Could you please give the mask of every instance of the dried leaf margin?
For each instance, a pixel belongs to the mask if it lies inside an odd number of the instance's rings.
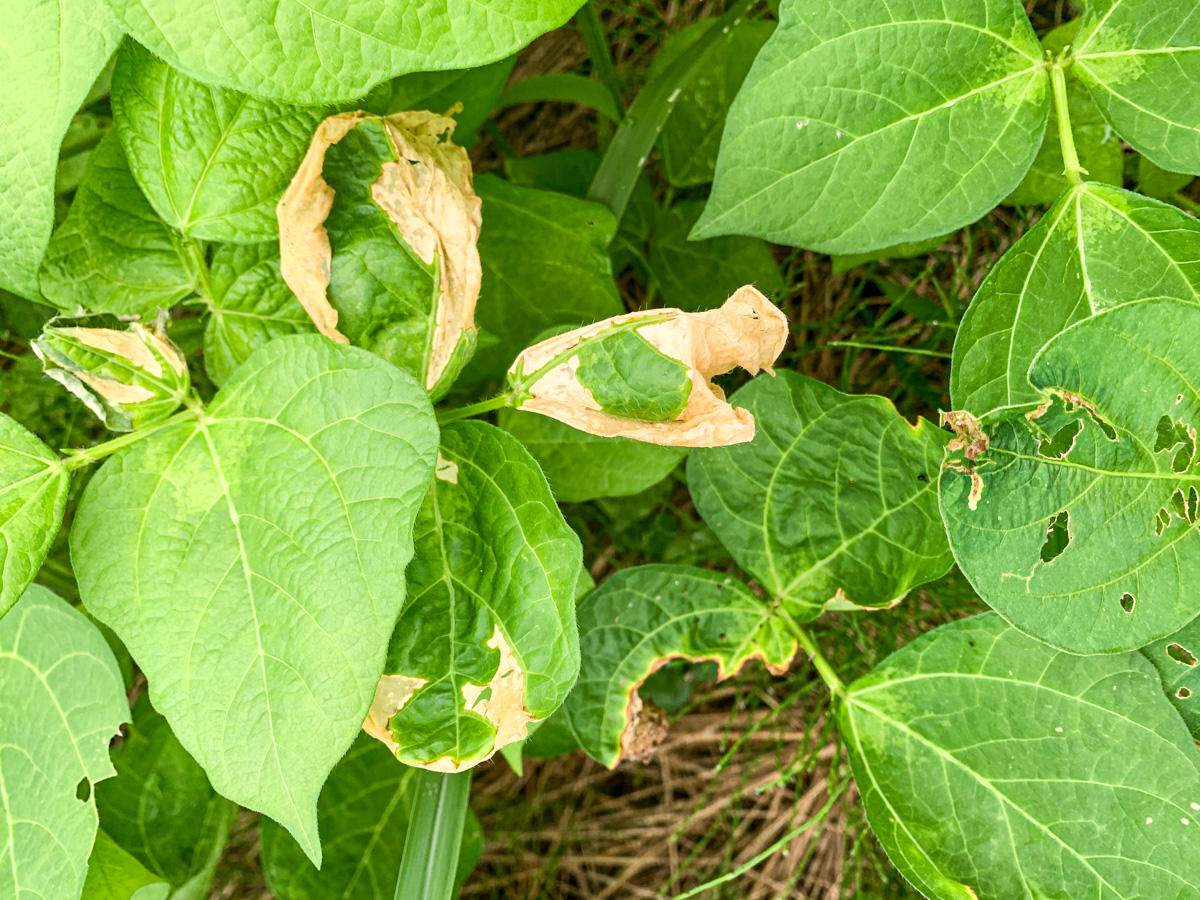
[[[326,151],[366,119],[381,122],[399,162],[386,162],[371,189],[372,196],[416,256],[438,273],[439,289],[433,316],[424,386],[432,393],[450,366],[463,339],[474,340],[474,313],[482,282],[482,267],[477,248],[482,219],[482,201],[475,195],[470,160],[465,150],[451,142],[455,119],[425,111],[403,112],[381,118],[361,111],[337,114],[321,122],[304,159],[278,205],[282,276],[321,333],[340,343],[350,343],[337,329],[338,313],[327,300],[332,268],[332,248],[324,224],[332,207],[335,193],[322,176]]]
[[[545,415],[585,432],[605,437],[624,437],[665,446],[698,447],[724,446],[753,440],[755,428],[753,415],[746,410],[733,408],[711,378],[740,367],[755,375],[762,369],[773,375],[772,367],[789,337],[787,318],[766,296],[750,285],[738,289],[721,308],[692,314],[678,309],[654,309],[621,315],[553,337],[523,351],[509,368],[509,382],[513,392],[515,408]],[[691,384],[687,405],[678,418],[667,422],[652,422],[623,418],[604,412],[577,376],[579,348],[587,341],[618,331],[633,330],[661,353],[686,365]]]

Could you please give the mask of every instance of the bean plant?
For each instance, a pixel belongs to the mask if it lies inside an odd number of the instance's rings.
[[[827,687],[867,820],[895,867],[922,895],[939,900],[1200,899],[1200,457],[1200,226],[1177,191],[1200,171],[1200,6],[1186,0],[1087,0],[1081,16],[1039,38],[1018,0],[786,0],[769,10],[744,0],[667,40],[628,109],[596,9],[573,0],[493,0],[480,4],[314,0],[3,0],[0,111],[0,287],[12,372],[39,365],[0,421],[0,897],[49,900],[205,897],[239,806],[260,812],[263,873],[277,898],[449,898],[478,860],[482,835],[468,808],[470,769],[490,759],[582,751],[609,768],[652,756],[663,717],[638,689],[672,660],[714,661],[721,679],[756,661],[775,675],[809,663]],[[858,260],[920,255],[1001,205],[1049,207],[989,271],[959,322],[942,420],[908,422],[885,396],[853,395],[776,364],[788,338],[787,285],[767,242]],[[648,563],[593,583],[563,506],[647,490],[683,464],[693,504],[737,568]],[[808,627],[817,617],[864,609],[905,617],[904,597],[957,565],[990,611],[932,629],[853,681]],[[595,109],[602,148],[508,158],[502,172],[475,175],[468,150],[497,108],[560,99]],[[510,78],[516,51],[574,17],[595,74]],[[628,265],[650,289],[642,307],[628,311],[613,280]],[[715,379],[737,369],[756,375],[728,397]],[[1146,193],[1123,188],[1128,147]],[[641,174],[652,157],[668,185],[656,193]]]

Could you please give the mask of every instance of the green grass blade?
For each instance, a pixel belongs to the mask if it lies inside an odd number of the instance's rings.
[[[421,769],[409,819],[410,824],[396,886],[395,900],[449,900],[452,896],[470,789],[471,775],[469,771],[456,774],[443,774]]]

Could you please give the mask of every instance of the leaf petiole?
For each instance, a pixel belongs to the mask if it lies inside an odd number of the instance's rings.
[[[788,612],[780,606],[775,609],[777,615],[781,617],[801,647],[808,656],[818,674],[835,697],[844,699],[847,693],[845,685],[837,673],[825,658],[818,645],[809,633],[794,620]]]
[[[61,463],[66,470],[70,472],[104,459],[120,450],[137,443],[151,434],[163,429],[197,417],[203,408],[197,403],[153,425],[124,434],[113,439],[90,447],[77,449],[65,455]]]
[[[514,392],[509,392],[494,398],[465,406],[437,412],[437,423],[441,425],[511,406],[514,399]]]
[[[1053,60],[1049,67],[1055,110],[1064,165],[1064,174],[1070,184],[1075,185],[1082,184],[1086,171],[1080,163],[1072,132],[1066,87],[1064,63],[1063,58]]]

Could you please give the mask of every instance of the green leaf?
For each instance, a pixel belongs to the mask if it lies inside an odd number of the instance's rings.
[[[4,786],[0,825],[5,836],[0,845],[0,897],[77,898],[84,883],[88,856],[97,832],[97,812],[92,794],[94,784],[114,774],[108,755],[109,742],[130,717],[120,673],[105,639],[86,618],[49,590],[34,585],[0,623],[0,747],[0,781]]]
[[[0,618],[9,611],[34,579],[60,528],[71,479],[55,454],[36,437],[7,415],[0,414]]]
[[[392,900],[408,827],[410,809],[418,771],[399,764],[379,742],[363,734],[331,773],[320,795],[319,820],[321,831],[338,837],[329,842],[321,870],[314,868],[293,838],[283,829],[268,819],[261,824],[263,873],[272,894],[280,900]],[[478,861],[480,825],[469,811],[455,879],[461,884]]]
[[[0,123],[0,159],[5,160],[0,180],[0,202],[5,210],[5,227],[0,230],[0,287],[34,299],[38,296],[37,272],[54,224],[54,185],[60,145],[72,119],[116,47],[120,32],[104,0],[11,0],[2,6],[5,25],[4,52],[0,59]]]
[[[587,76],[573,73],[557,72],[523,78],[505,89],[499,99],[498,108],[505,108],[528,103],[561,102],[588,107],[594,110],[612,122],[619,123],[623,117],[623,111],[618,107],[616,99],[604,84]]]
[[[499,415],[499,425],[517,438],[533,457],[546,477],[558,502],[580,502],[601,497],[616,497],[639,493],[666,478],[686,454],[685,448],[666,447],[625,438],[608,438],[592,435],[545,416],[505,409]]]
[[[216,793],[201,768],[175,737],[167,722],[152,706],[144,693],[133,708],[133,723],[121,745],[111,754],[117,777],[97,786],[97,803],[103,830],[141,865],[171,884],[173,900],[205,900],[229,830],[237,814],[237,806]]]
[[[315,326],[280,274],[279,252],[276,243],[244,246],[226,245],[217,248],[213,257],[210,281],[213,295],[209,306],[211,313],[204,328],[204,358],[206,371],[215,384],[221,385],[258,349],[278,337],[315,331]]]
[[[1141,651],[1159,672],[1166,695],[1176,708],[1193,737],[1200,741],[1200,620],[1194,620],[1179,631],[1144,647]]]
[[[410,377],[369,353],[308,335],[277,339],[251,356],[200,415],[169,426],[112,456],[88,484],[71,533],[72,559],[85,605],[120,636],[149,680],[152,701],[222,795],[272,816],[294,833],[312,859],[321,860],[315,808],[320,787],[362,724],[380,673],[389,637],[405,595],[404,569],[412,553],[411,529],[432,474],[437,434],[428,398]]]
[[[1011,0],[910,0],[897,8],[873,0],[785,0],[779,26],[758,57],[729,114],[711,200],[693,235],[746,234],[829,253],[857,253],[941,235],[978,219],[1013,191],[1033,161],[1046,125],[1051,91],[1039,44],[1021,5]]]
[[[1146,300],[1119,306],[1073,324],[1047,344],[1033,361],[1030,378],[1043,403],[1032,411],[1012,410],[983,425],[989,440],[954,441],[941,477],[941,507],[955,558],[982,598],[1019,628],[1055,646],[1078,654],[1132,650],[1180,629],[1200,612],[1193,584],[1200,571],[1200,534],[1194,526],[1200,499],[1194,423],[1200,422],[1200,345],[1177,338],[1200,328],[1200,306],[1173,300]]]
[[[1180,210],[1123,190],[1099,184],[1086,184],[1068,191],[1041,220],[1006,253],[982,284],[963,319],[955,343],[950,385],[952,407],[982,418],[997,408],[1037,404],[1041,398],[1029,381],[1029,367],[1040,348],[1070,324],[1115,305],[1139,299],[1174,298],[1200,304],[1200,223]]]
[[[111,7],[130,35],[182,72],[201,81],[264,97],[307,104],[356,99],[379,82],[408,72],[468,68],[510,56],[539,35],[563,25],[581,4],[576,0],[496,0],[485,5],[458,6],[442,0],[360,0],[350,5],[323,3],[313,6],[294,0],[244,0],[233,14],[217,0],[111,0]]]
[[[593,340],[583,341],[575,355],[578,363],[575,373],[577,380],[590,394],[603,412],[611,415],[646,421],[667,422],[675,420],[687,406],[692,385],[689,366],[666,355],[634,330],[615,330]]]
[[[1194,175],[1170,172],[1157,166],[1146,157],[1138,156],[1137,175],[1138,189],[1146,195],[1165,202],[1173,203],[1181,192],[1191,184],[1194,179]]]
[[[481,347],[467,370],[479,380],[500,378],[516,356],[541,332],[556,325],[582,325],[625,312],[613,282],[608,247],[617,229],[612,214],[602,205],[551,192],[520,187],[486,174],[476,179],[475,187],[484,204],[483,226],[478,245],[483,268],[483,286],[476,312],[476,322],[499,340],[493,347]]]
[[[1067,104],[1073,136],[1080,163],[1090,180],[1121,186],[1124,174],[1124,155],[1121,139],[1107,122],[1091,98],[1087,89],[1074,75],[1071,68],[1066,73]],[[1057,111],[1051,108],[1050,121],[1040,149],[1028,173],[1017,188],[1004,202],[1011,205],[1051,204],[1071,186],[1067,179],[1057,123]],[[1046,52],[1057,58],[1075,38],[1082,20],[1076,19],[1053,30],[1043,38],[1042,45]]]
[[[200,245],[167,227],[149,205],[131,174],[116,133],[110,132],[90,155],[86,174],[64,223],[53,233],[41,271],[41,289],[47,301],[70,315],[82,308],[91,311],[153,318],[157,308],[168,308],[195,292],[203,259]]]
[[[416,552],[408,572],[411,594],[397,623],[368,729],[390,745],[401,761],[442,771],[462,770],[490,757],[498,748],[524,737],[528,723],[548,717],[562,702],[575,679],[579,663],[574,596],[582,563],[579,539],[564,520],[536,463],[511,435],[486,423],[463,421],[444,428],[437,475],[416,523]]]
[[[881,607],[897,603],[912,587],[942,576],[952,564],[937,510],[936,480],[945,442],[943,434],[921,419],[915,428],[898,415],[889,401],[877,396],[851,396],[794,372],[782,371],[774,378],[758,378],[734,394],[730,401],[753,412],[757,430],[751,443],[693,451],[688,466],[689,487],[698,511],[738,563],[801,622],[815,618],[824,608]]]
[[[147,870],[144,866],[112,840],[104,831],[98,831],[88,862],[87,873],[80,900],[166,900],[171,886]]]
[[[579,678],[564,706],[569,723],[582,748],[597,761],[613,769],[623,758],[644,759],[661,739],[664,724],[653,707],[644,707],[637,689],[660,666],[672,659],[710,659],[718,663],[720,679],[734,675],[751,659],[759,659],[774,672],[787,669],[795,652],[795,641],[787,635],[780,619],[742,584],[722,574],[686,566],[648,565],[618,571],[583,601],[578,611],[581,665]]]
[[[1074,51],[1073,72],[1089,88],[1094,101],[1119,134],[1138,151],[1166,170],[1200,174],[1200,10],[1188,0],[1096,0],[1088,3]]]
[[[719,149],[729,108],[747,75],[756,56],[773,32],[776,25],[771,22],[749,20],[730,30],[704,54],[702,67],[683,89],[659,137],[658,143],[664,174],[673,186],[683,188],[710,183],[714,177]],[[687,26],[664,43],[651,64],[648,78],[653,78],[676,60],[718,20],[706,18]]]
[[[928,254],[944,245],[953,237],[953,232],[925,240],[901,244],[865,253],[844,255],[835,255],[831,257],[832,266],[834,274],[842,274],[867,263],[883,260],[896,260],[916,258]]]
[[[193,81],[136,43],[127,39],[121,47],[112,80],[112,112],[131,169],[151,205],[167,224],[186,235],[205,240],[250,243],[279,237],[275,206],[304,157],[315,129],[329,111],[323,108],[287,106]]]
[[[768,244],[756,238],[729,236],[700,241],[688,241],[688,235],[704,208],[703,201],[684,201],[674,205],[658,216],[649,263],[652,274],[659,287],[660,305],[694,311],[718,307],[742,285],[752,284],[773,300],[778,300],[787,290]]]
[[[992,613],[947,624],[915,640],[851,687],[839,714],[839,725],[872,829],[899,870],[922,894],[934,900],[1011,900],[1015,898],[1195,898],[1195,872],[1200,870],[1200,756],[1174,711],[1162,696],[1155,671],[1138,653],[1086,658],[1059,652],[1018,632]]]

